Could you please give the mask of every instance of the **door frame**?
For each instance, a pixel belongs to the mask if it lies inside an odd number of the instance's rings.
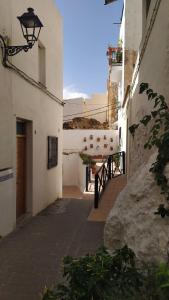
[[[33,215],[33,122],[24,118],[16,117],[15,122],[16,126],[18,121],[23,122],[25,123],[26,129],[26,135],[25,133],[26,139],[26,160],[25,165],[26,163],[25,185],[25,215],[23,215],[23,217],[26,215]],[[16,141],[16,149],[15,154],[16,166],[17,168],[17,139]],[[16,140],[17,138],[17,130],[16,132]],[[16,201],[17,201],[17,199],[16,197]],[[17,190],[16,191],[17,194]]]

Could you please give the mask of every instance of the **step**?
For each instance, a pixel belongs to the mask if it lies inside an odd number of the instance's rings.
[[[90,213],[88,219],[88,221],[96,221],[101,222],[106,221],[106,219],[116,200],[118,195],[123,189],[125,186],[127,182],[127,177],[126,175],[123,175],[116,177],[109,181],[103,194],[100,200],[98,209],[95,209],[93,208]]]

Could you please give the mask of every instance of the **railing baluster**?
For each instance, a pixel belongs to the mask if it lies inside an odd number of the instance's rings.
[[[108,158],[108,180],[112,179],[111,178],[111,170],[112,162],[112,158],[110,155]]]
[[[86,166],[86,192],[88,192],[89,176],[89,166]]]
[[[123,174],[125,174],[125,153],[126,152],[122,151],[122,159],[123,163],[122,161],[123,169]]]
[[[98,182],[99,178],[99,175],[97,174],[95,174],[95,192],[94,207],[95,209],[98,208],[99,194],[99,189],[98,191],[99,186]]]
[[[101,197],[101,195],[105,188],[107,183],[110,179],[120,175],[125,174],[125,153],[124,151],[120,151],[122,152],[115,153],[112,155],[110,155],[100,168],[95,175],[95,188],[94,207],[97,208],[98,208],[98,204]]]

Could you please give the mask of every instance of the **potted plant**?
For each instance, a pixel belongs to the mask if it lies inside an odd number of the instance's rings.
[[[121,174],[120,167],[120,153],[117,153],[113,155],[113,161],[115,166],[114,167],[114,172],[119,171]]]
[[[96,162],[97,161],[91,160],[90,165],[92,170],[92,174],[96,174]]]
[[[78,154],[80,155],[78,156],[80,156],[82,160],[84,165],[89,165],[91,161],[91,156],[82,152]]]

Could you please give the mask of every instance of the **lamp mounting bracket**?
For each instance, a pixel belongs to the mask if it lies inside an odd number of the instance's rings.
[[[29,45],[15,46],[7,46],[5,49],[5,51],[7,56],[13,56],[17,54],[22,51],[22,50],[26,52],[30,49],[32,48],[32,44],[27,44]]]

